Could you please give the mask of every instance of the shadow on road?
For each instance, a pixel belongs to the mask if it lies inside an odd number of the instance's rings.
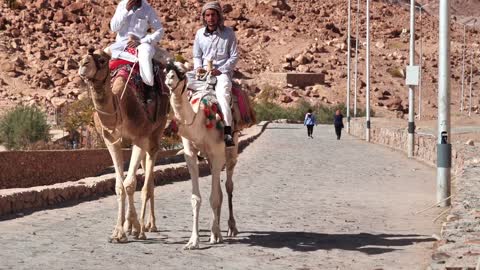
[[[365,233],[353,234],[325,234],[306,232],[275,232],[271,231],[259,232],[243,232],[249,235],[244,238],[236,239],[225,240],[233,244],[237,243],[270,248],[289,248],[294,251],[305,252],[320,250],[329,250],[336,249],[358,251],[370,255],[381,254],[398,250],[394,247],[402,247],[411,245],[422,242],[432,242],[436,239],[421,235],[385,234],[377,234],[377,235]]]

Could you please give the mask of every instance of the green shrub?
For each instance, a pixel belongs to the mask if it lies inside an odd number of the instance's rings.
[[[76,131],[80,128],[89,126],[94,128],[93,115],[94,111],[95,111],[92,100],[89,98],[86,99],[78,100],[68,105],[66,111],[63,116],[63,124],[66,131],[71,132]]]
[[[257,103],[254,105],[254,109],[256,114],[257,121],[270,121],[278,119],[291,119],[290,115],[288,111],[290,109],[283,108],[280,106],[274,103],[270,102],[260,102],[262,103]]]
[[[6,114],[0,121],[0,140],[4,142],[6,147],[13,150],[26,149],[31,144],[40,141],[48,142],[50,138],[49,133],[49,126],[48,126],[45,113],[44,113],[35,107],[19,106]]]
[[[313,106],[303,99],[294,107],[284,108],[277,104],[270,102],[265,102],[255,103],[254,108],[256,113],[257,121],[270,121],[280,119],[286,119],[303,122],[305,115],[310,108],[316,117],[318,124],[332,124],[333,122],[335,112],[339,109],[346,118],[346,108],[345,104],[340,104],[333,106],[329,106],[321,104],[313,105]],[[360,110],[356,112],[358,117],[365,116],[365,111]],[[373,110],[371,110],[371,117],[375,116]],[[351,110],[351,115],[353,115],[353,111]]]

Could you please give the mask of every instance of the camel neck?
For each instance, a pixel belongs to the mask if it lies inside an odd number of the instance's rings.
[[[104,126],[109,127],[116,122],[117,118],[117,109],[114,104],[114,96],[111,87],[111,82],[109,74],[102,80],[95,80],[91,82],[91,86],[92,100],[94,104],[95,110],[96,110],[100,120]]]
[[[171,98],[171,102],[172,108],[174,112],[175,117],[180,125],[192,125],[195,119],[195,113],[187,97],[186,92],[176,89],[180,91],[173,91]],[[177,89],[179,87],[185,87],[184,83],[177,85]]]

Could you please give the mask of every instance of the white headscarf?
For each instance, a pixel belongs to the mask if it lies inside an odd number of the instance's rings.
[[[224,26],[224,20],[222,8],[219,2],[215,1],[213,2],[209,2],[207,3],[203,6],[201,16],[202,14],[202,20],[204,25],[207,26],[207,24],[204,18],[205,12],[209,9],[216,10],[219,16],[219,19],[217,27],[221,30],[223,30]]]

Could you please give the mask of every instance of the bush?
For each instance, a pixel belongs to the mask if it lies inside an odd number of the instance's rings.
[[[316,117],[318,124],[333,124],[335,111],[339,109],[346,118],[346,108],[345,104],[340,104],[333,106],[327,106],[322,104],[318,104],[313,106],[304,100],[301,100],[295,107],[285,108],[277,104],[270,102],[264,102],[256,103],[254,107],[258,121],[270,121],[280,119],[286,119],[303,122],[305,115],[310,108]],[[357,116],[360,117],[365,116],[365,111],[357,110]],[[371,117],[375,116],[373,110],[371,110]]]
[[[21,149],[26,149],[31,144],[40,141],[48,142],[50,140],[49,131],[49,126],[48,126],[45,114],[35,107],[19,106],[7,113],[0,121],[0,140],[4,142],[7,148],[16,150]]]
[[[95,111],[92,100],[89,98],[86,99],[78,100],[70,104],[67,109],[63,117],[63,121],[65,130],[71,133],[77,130],[82,127],[88,127],[86,126],[94,127],[93,116],[94,111]]]

